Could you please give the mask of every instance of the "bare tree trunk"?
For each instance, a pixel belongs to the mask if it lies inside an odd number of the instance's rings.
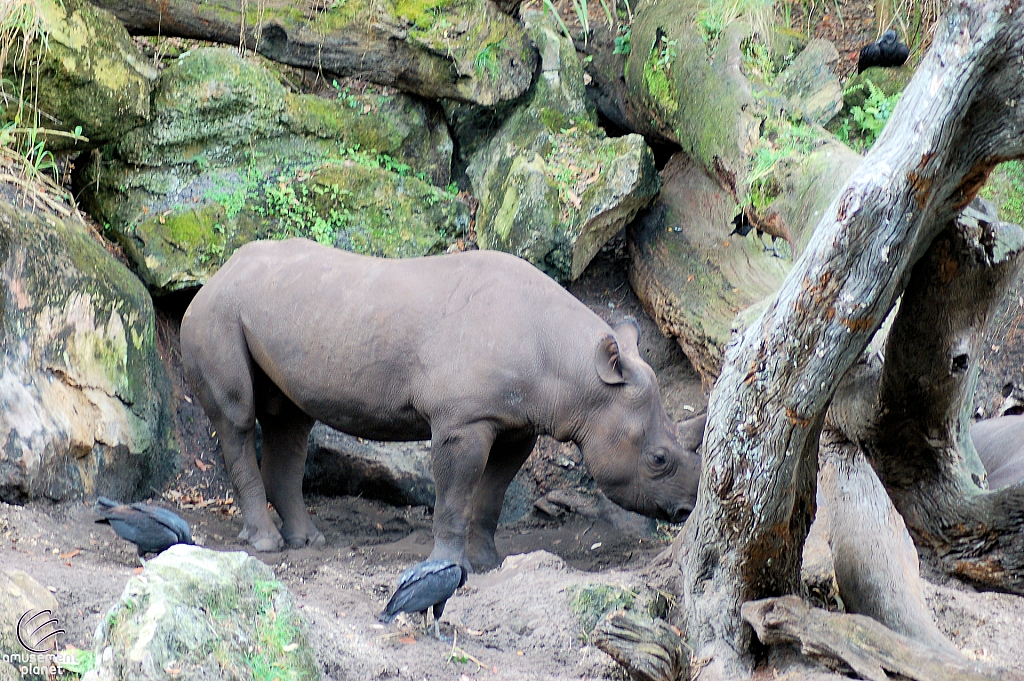
[[[933,550],[944,571],[984,587],[1024,594],[1024,484],[989,493],[984,487],[985,471],[970,440],[970,420],[987,325],[1019,270],[1024,231],[1019,226],[996,222],[975,224],[976,235],[945,232],[916,266],[887,342],[878,396],[879,415],[876,434],[867,445],[868,454],[920,546]]]
[[[114,14],[131,33],[182,37],[244,46],[280,63],[367,80],[431,98],[451,98],[490,106],[519,96],[530,86],[537,63],[536,53],[521,26],[489,0],[470,0],[446,4],[439,19],[423,9],[423,18],[390,15],[391,4],[369,2],[352,9],[351,4],[323,2],[301,3],[279,0],[92,0],[93,4]]]
[[[710,658],[709,676],[732,677],[750,674],[750,630],[741,625],[739,606],[747,600],[799,592],[800,551],[813,513],[818,435],[838,382],[862,352],[908,282],[912,268],[939,233],[974,196],[996,162],[1024,155],[1024,119],[1015,103],[1024,98],[1022,68],[1018,58],[1024,48],[1024,17],[1012,2],[961,3],[951,10],[879,141],[831,203],[774,301],[726,352],[725,365],[711,397],[703,473],[697,506],[678,545],[682,625],[699,658]]]

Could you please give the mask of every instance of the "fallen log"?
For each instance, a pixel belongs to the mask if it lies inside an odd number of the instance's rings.
[[[1024,681],[1024,674],[1010,670],[998,670],[903,636],[866,616],[835,613],[809,606],[795,595],[745,602],[740,609],[743,619],[753,627],[760,641],[766,645],[799,644],[805,654],[816,657],[831,657],[845,662],[861,677],[870,681],[889,681],[888,672],[918,681]]]
[[[283,64],[360,79],[431,98],[448,98],[490,106],[519,96],[530,86],[537,63],[537,54],[520,25],[504,13],[490,0],[461,0],[431,3],[379,3],[356,0],[338,3],[319,0],[300,4],[285,0],[210,0],[94,0],[92,4],[112,12],[132,34],[173,36],[242,46]]]

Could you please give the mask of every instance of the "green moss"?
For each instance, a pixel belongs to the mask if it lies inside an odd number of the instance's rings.
[[[799,160],[811,153],[820,141],[820,134],[813,128],[800,121],[793,121],[784,117],[768,115],[762,125],[763,133],[749,156],[747,180],[747,195],[742,203],[753,205],[756,210],[763,211],[783,191],[776,178],[776,170],[784,163],[791,160]]]
[[[677,112],[679,107],[677,91],[667,72],[667,68],[659,65],[660,52],[655,45],[644,64],[643,75],[645,88],[663,114],[671,116]]]
[[[396,0],[394,7],[394,15],[407,20],[419,29],[426,29],[431,27],[439,17],[441,10],[454,4],[459,0]]]
[[[988,181],[981,191],[982,196],[996,203],[998,207],[1000,219],[1007,222],[1012,222],[1019,225],[1024,225],[1024,162],[1015,160],[1003,163],[997,166],[990,175]]]
[[[607,584],[572,585],[568,591],[570,609],[577,615],[584,630],[587,635],[591,633],[601,619],[609,612],[615,610],[632,610],[636,594],[621,587]]]

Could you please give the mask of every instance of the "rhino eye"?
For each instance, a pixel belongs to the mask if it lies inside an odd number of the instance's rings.
[[[653,464],[659,467],[663,466],[667,463],[667,459],[665,453],[659,450],[652,453],[651,458]]]

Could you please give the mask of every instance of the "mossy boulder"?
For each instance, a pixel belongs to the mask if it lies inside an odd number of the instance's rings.
[[[832,42],[821,39],[815,39],[810,41],[787,68],[777,78],[775,85],[787,101],[787,111],[794,115],[801,115],[805,120],[821,125],[828,123],[843,108],[843,91],[835,71],[840,56]]]
[[[36,105],[44,115],[39,123],[41,127],[71,133],[79,126],[91,146],[117,139],[127,131],[144,123],[149,116],[151,91],[158,74],[134,44],[128,33],[115,17],[83,0],[39,0],[31,3],[22,3],[13,11],[24,15],[23,20],[38,22],[38,35],[25,61],[17,54],[9,55],[2,76],[18,83],[23,75],[17,68],[27,63],[29,67],[23,97],[25,105],[20,112],[16,101],[5,104],[4,119],[14,120],[18,115],[26,126],[31,120],[31,105]],[[56,150],[74,147],[76,142],[69,137],[49,135],[45,137],[47,148]]]
[[[603,244],[653,199],[660,187],[652,153],[639,134],[609,139],[596,123],[596,115],[586,98],[582,67],[571,41],[563,37],[540,12],[526,12],[524,18],[529,34],[540,49],[542,72],[521,104],[506,117],[495,133],[472,153],[467,173],[480,203],[476,214],[478,242],[482,248],[499,249],[527,259],[557,279],[567,282],[578,277]]]
[[[82,678],[89,681],[219,680],[252,679],[277,679],[293,681],[315,681],[322,676],[293,596],[265,564],[243,552],[217,552],[193,546],[176,545],[149,562],[142,574],[130,578],[118,602],[110,609],[96,633],[95,649],[97,666]]]
[[[94,160],[77,179],[86,205],[124,247],[138,273],[156,294],[199,286],[239,247],[250,240],[302,236],[364,253],[398,258],[442,251],[469,226],[468,207],[429,181],[447,182],[453,146],[441,113],[403,95],[348,94],[332,100],[288,93],[271,70],[237,56],[234,50],[204,49],[185,56],[164,72],[153,98],[153,121],[106,148],[104,158]]]
[[[0,499],[11,502],[40,497],[61,500],[99,493],[118,498],[137,499],[164,483],[177,462],[171,426],[169,380],[156,348],[154,312],[150,296],[141,282],[107,252],[80,222],[40,211],[32,213],[21,208],[21,188],[0,186]]]

